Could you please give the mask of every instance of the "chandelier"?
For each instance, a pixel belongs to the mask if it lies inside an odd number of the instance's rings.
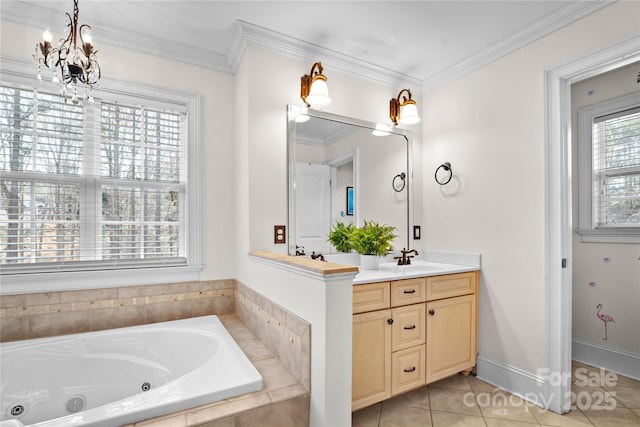
[[[48,28],[43,34],[43,41],[36,44],[35,51],[33,57],[38,63],[37,79],[42,82],[41,69],[43,65],[53,73],[51,81],[60,85],[60,95],[64,97],[65,103],[70,96],[72,104],[78,104],[83,99],[93,102],[92,91],[97,84],[101,76],[100,69],[92,42],[91,27],[87,25],[78,26],[78,0],[74,0],[73,18],[68,12],[66,14],[68,21],[65,31],[66,38],[61,38],[58,43],[58,47],[53,47],[52,42],[53,37]],[[77,93],[80,87],[82,94]]]

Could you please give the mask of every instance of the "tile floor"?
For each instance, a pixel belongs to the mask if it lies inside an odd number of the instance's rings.
[[[610,373],[601,375],[600,369],[574,362],[573,366],[572,391],[575,395],[575,409],[562,416],[527,403],[519,398],[496,388],[472,376],[457,375],[352,413],[352,427],[418,427],[422,426],[445,427],[466,426],[501,427],[553,426],[566,427],[640,427],[640,382]]]

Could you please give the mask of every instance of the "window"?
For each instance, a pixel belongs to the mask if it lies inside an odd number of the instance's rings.
[[[166,269],[199,269],[199,257],[197,187],[197,141],[188,135],[195,122],[190,116],[196,103],[186,96],[184,100],[161,99],[102,89],[97,102],[75,105],[54,94],[4,83],[0,87],[0,262],[2,277],[31,276],[35,273],[127,270],[128,284],[137,284],[131,275],[134,269],[145,271],[143,282],[154,283],[148,275],[154,266],[166,274]]]
[[[640,91],[629,95],[580,109],[579,117],[580,187],[580,233],[584,242],[602,242],[633,243],[640,242]]]

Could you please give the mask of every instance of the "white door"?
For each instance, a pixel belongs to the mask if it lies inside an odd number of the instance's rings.
[[[330,193],[330,167],[326,165],[313,164],[304,162],[297,162],[295,179],[296,219],[296,231],[297,239],[296,244],[304,247],[306,254],[310,255],[313,251],[327,253],[331,250],[327,238],[330,227]]]

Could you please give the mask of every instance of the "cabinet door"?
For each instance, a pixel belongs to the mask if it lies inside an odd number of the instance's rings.
[[[426,382],[430,383],[464,370],[472,368],[475,364],[476,358],[476,311],[475,294],[457,297],[430,302],[426,305],[427,314],[426,319],[426,328],[427,332],[426,343],[427,350],[426,365]]]
[[[391,317],[391,309],[353,315],[352,381],[352,410],[356,410],[389,398],[391,394],[391,326],[388,322]]]
[[[392,351],[397,351],[425,343],[425,304],[423,303],[391,309],[393,321],[392,330]]]

